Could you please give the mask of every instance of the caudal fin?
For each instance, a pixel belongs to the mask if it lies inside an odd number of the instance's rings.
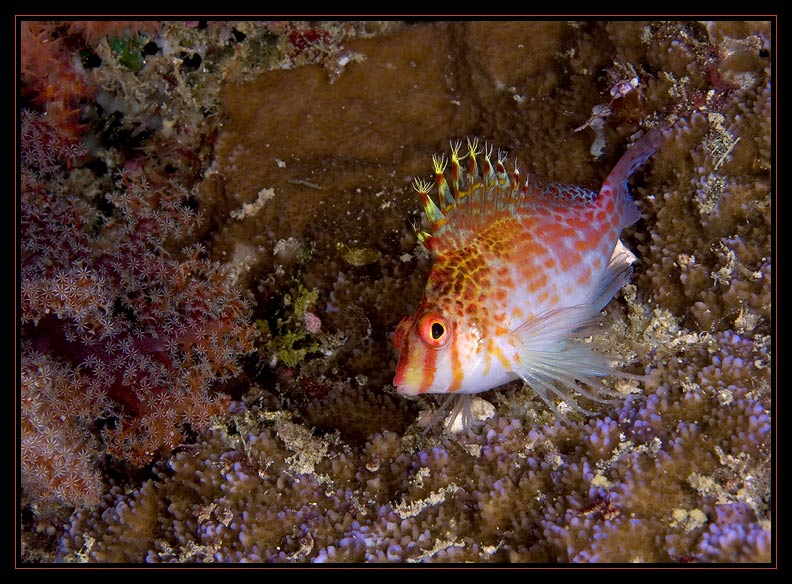
[[[622,156],[604,182],[600,193],[601,197],[615,197],[616,205],[621,212],[621,228],[634,224],[640,217],[640,213],[630,194],[628,184],[629,177],[653,155],[665,140],[664,129],[655,129],[650,131],[640,139]]]

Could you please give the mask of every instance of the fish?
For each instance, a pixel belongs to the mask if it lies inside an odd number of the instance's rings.
[[[508,173],[506,157],[500,150],[494,158],[492,146],[481,147],[475,138],[451,144],[450,167],[446,155],[433,155],[434,182],[416,178],[412,184],[421,200],[429,230],[415,229],[418,242],[432,254],[433,261],[420,305],[412,315],[402,318],[393,334],[393,344],[399,355],[393,385],[399,395],[447,394],[446,400],[431,422],[453,405],[446,429],[461,415],[461,427],[469,432],[476,423],[471,412],[471,396],[522,378],[554,413],[565,419],[566,409],[589,415],[593,413],[578,403],[580,397],[600,403],[624,396],[601,382],[608,376],[642,378],[616,369],[611,359],[580,339],[593,328],[598,316],[617,292],[629,282],[635,257],[620,240],[622,230],[638,221],[641,214],[629,191],[628,178],[656,152],[665,138],[660,128],[647,131],[620,158],[597,192],[571,184],[547,183],[528,173],[523,181],[517,161]],[[429,195],[436,186],[438,203]]]

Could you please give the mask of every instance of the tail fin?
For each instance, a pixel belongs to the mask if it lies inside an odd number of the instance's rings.
[[[640,213],[629,192],[628,181],[633,172],[645,163],[657,150],[664,141],[664,129],[655,129],[650,131],[639,140],[622,156],[604,182],[599,196],[614,196],[617,209],[621,210],[622,221],[620,226],[623,228],[633,224],[640,218]]]

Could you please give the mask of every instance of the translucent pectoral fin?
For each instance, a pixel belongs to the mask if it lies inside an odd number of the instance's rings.
[[[561,400],[570,408],[587,416],[593,413],[579,405],[577,401],[581,396],[594,402],[607,402],[624,395],[602,384],[603,377],[614,376],[624,378],[643,379],[637,376],[614,369],[608,356],[598,352],[589,344],[575,339],[581,330],[587,329],[599,314],[590,305],[556,309],[524,323],[512,332],[507,339],[505,353],[511,349],[514,353],[512,360],[513,372],[529,385],[557,415],[563,418],[563,413],[557,409],[556,401]]]

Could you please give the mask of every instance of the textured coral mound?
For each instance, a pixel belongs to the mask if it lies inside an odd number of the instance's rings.
[[[757,390],[743,386],[747,376],[767,385],[767,371],[755,367],[767,355],[737,335],[725,333],[687,346],[687,365],[671,358],[667,367],[654,371],[647,388],[648,398],[632,396],[608,417],[565,425],[559,422],[529,428],[516,419],[492,418],[472,437],[427,438],[412,432],[402,436],[387,432],[371,436],[361,448],[333,436],[319,438],[284,414],[239,407],[231,427],[211,432],[203,443],[154,468],[156,477],[129,494],[115,488],[99,511],[75,513],[62,542],[62,553],[95,561],[348,561],[647,562],[684,561],[770,561],[770,535],[767,524],[769,418]]]

